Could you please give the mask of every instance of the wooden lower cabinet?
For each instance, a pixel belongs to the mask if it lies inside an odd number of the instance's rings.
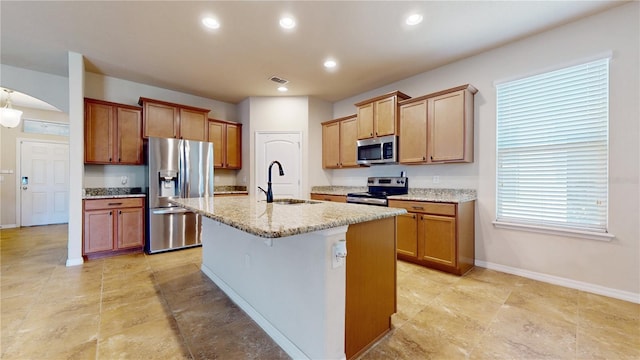
[[[128,251],[141,251],[144,245],[144,198],[112,198],[108,199],[83,200],[83,255],[89,257],[97,257],[106,256]]]
[[[398,249],[397,255],[399,259],[419,264],[458,275],[464,274],[474,266],[475,256],[474,219],[475,201],[470,201],[458,203],[442,203],[396,200],[389,200],[389,207],[405,208],[409,213],[398,217],[397,234]]]
[[[344,195],[337,195],[317,194],[313,193],[310,195],[310,199],[313,200],[327,201],[336,202],[346,203],[346,196]]]

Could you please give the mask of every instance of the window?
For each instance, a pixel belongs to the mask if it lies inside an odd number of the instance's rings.
[[[497,85],[497,208],[496,225],[507,224],[536,229],[550,229],[581,233],[607,233],[608,181],[608,82],[609,62],[607,58]]]

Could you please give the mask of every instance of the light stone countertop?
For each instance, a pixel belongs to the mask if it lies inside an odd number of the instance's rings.
[[[127,198],[144,198],[147,196],[144,194],[121,194],[119,195],[87,195],[83,196],[83,199],[91,200],[94,199],[106,199]]]
[[[408,200],[415,201],[438,202],[458,203],[476,200],[477,196],[476,190],[472,189],[455,189],[433,188],[409,188],[408,194],[404,195],[397,195],[389,196],[388,199],[393,200]],[[366,187],[344,186],[314,186],[311,190],[311,194],[340,195],[346,196],[348,193],[357,192],[365,192],[369,189]]]
[[[130,188],[128,187],[113,187],[111,188],[86,188],[82,190],[84,190],[83,199],[99,199],[122,198],[131,198],[146,197],[146,194],[142,191],[143,189],[139,187]]]
[[[347,225],[386,218],[404,214],[407,210],[392,208],[366,205],[316,201],[312,204],[306,203],[289,205],[274,203],[267,204],[264,200],[253,197],[215,197],[171,199],[170,202],[230,226],[254,235],[267,238],[275,238],[295,235]]]

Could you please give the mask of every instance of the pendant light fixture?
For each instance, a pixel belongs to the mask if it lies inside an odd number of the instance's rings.
[[[20,122],[22,114],[22,111],[18,110],[12,108],[11,101],[11,96],[12,90],[4,89],[7,94],[7,99],[4,107],[0,108],[0,125],[9,128],[14,128],[18,126]]]

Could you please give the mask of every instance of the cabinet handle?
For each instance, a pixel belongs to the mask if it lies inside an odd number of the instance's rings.
[[[329,198],[324,198],[325,201],[331,201],[331,199]]]
[[[413,209],[418,210],[424,210],[424,207],[420,206],[412,206]]]
[[[370,136],[373,136],[373,133],[370,133]]]
[[[120,210],[118,212],[120,216],[122,213],[122,211]]]
[[[423,161],[427,159],[426,158],[424,155],[422,159]]]
[[[122,205],[122,202],[118,202],[114,203],[108,203],[109,206],[113,206]]]
[[[433,156],[430,156],[430,160],[433,161]]]
[[[111,156],[109,159],[109,162],[113,161],[112,160]]]
[[[109,215],[112,216],[112,211],[111,212],[110,210]]]
[[[416,215],[414,213],[412,216],[413,219],[416,219]]]

